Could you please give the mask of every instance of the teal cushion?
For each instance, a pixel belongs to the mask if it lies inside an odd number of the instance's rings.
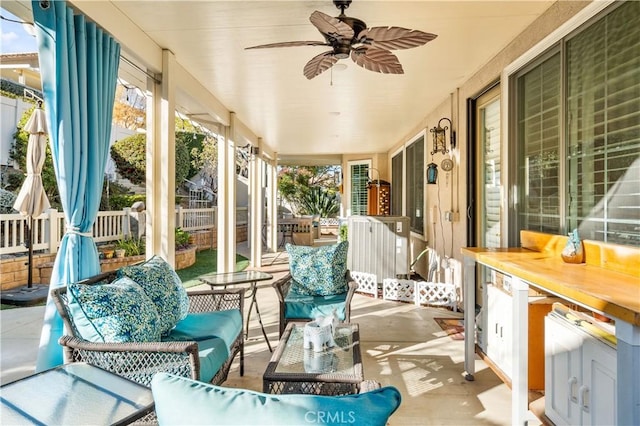
[[[192,313],[188,314],[186,318],[178,322],[175,328],[168,335],[162,338],[163,341],[194,341],[198,342],[216,337],[222,339],[229,350],[234,342],[242,331],[242,318],[239,310],[234,310]]]
[[[125,276],[130,278],[141,286],[145,292],[155,304],[161,318],[160,329],[160,333],[164,335],[168,334],[179,321],[185,318],[188,313],[189,301],[186,291],[180,279],[172,268],[165,260],[158,256],[155,256],[143,263],[135,265],[123,267],[118,270],[118,276],[121,277]]]
[[[346,292],[341,294],[324,296],[312,296],[295,294],[290,292],[285,298],[285,318],[290,319],[301,318],[313,320],[319,316],[328,316],[332,314],[334,309],[339,320],[344,322],[346,318],[345,305],[347,294]]]
[[[317,247],[286,245],[286,249],[289,257],[290,269],[293,280],[292,287],[293,291],[300,294],[315,295],[321,296],[346,292],[348,284],[346,279],[347,265],[348,241],[343,241],[333,245]]]
[[[118,279],[111,283],[100,283],[91,285],[72,283],[67,287],[71,295],[70,304],[70,312],[81,336],[86,340],[94,342],[145,342],[158,341],[160,337],[158,326],[160,318],[154,304],[139,285],[127,277]]]
[[[297,394],[273,395],[248,390],[228,388],[211,385],[165,373],[158,373],[153,377],[151,385],[159,425],[184,425],[188,424],[217,425],[320,425],[352,425],[383,426],[400,405],[401,395],[395,387],[387,387],[360,394],[340,396],[326,396]]]
[[[198,346],[200,366],[200,380],[204,382],[210,382],[221,367],[228,358],[230,353],[225,343],[222,339],[216,337],[198,342]]]

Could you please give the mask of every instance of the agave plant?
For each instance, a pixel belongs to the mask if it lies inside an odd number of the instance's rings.
[[[339,211],[339,203],[337,195],[328,191],[324,188],[320,187],[311,187],[300,196],[298,200],[299,208],[302,214],[320,215],[322,217],[334,217]]]

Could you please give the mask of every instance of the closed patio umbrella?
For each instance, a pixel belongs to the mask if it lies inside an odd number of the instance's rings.
[[[16,210],[28,217],[27,234],[27,242],[29,255],[29,259],[28,281],[27,288],[32,288],[33,282],[32,271],[33,249],[33,219],[41,214],[50,207],[49,201],[43,187],[41,174],[45,159],[47,139],[46,136],[46,118],[43,110],[38,106],[33,112],[25,126],[25,130],[30,134],[28,142],[26,161],[27,174],[13,207]]]

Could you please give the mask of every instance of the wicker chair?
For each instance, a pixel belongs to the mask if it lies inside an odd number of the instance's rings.
[[[314,320],[316,318],[310,317],[292,317],[291,315],[287,315],[287,304],[292,302],[286,299],[287,297],[293,280],[291,274],[287,274],[287,275],[273,283],[272,286],[276,291],[279,302],[279,335],[282,336],[287,324],[290,322],[305,322]],[[348,288],[344,302],[343,301],[345,316],[343,322],[350,323],[350,305],[354,294],[358,285],[352,278],[349,271],[346,272],[347,278]]]
[[[64,349],[64,362],[86,362],[149,387],[154,374],[158,372],[166,372],[200,381],[200,361],[198,355],[198,343],[193,341],[154,342],[136,343],[96,343],[85,340],[81,337],[68,309],[67,287],[51,289],[51,295],[64,322],[66,332],[71,334],[62,336],[59,340]],[[189,292],[189,313],[238,309],[243,319],[244,289],[230,289]],[[241,331],[232,346],[228,357],[210,382],[214,384],[222,384],[226,379],[235,354],[240,353],[240,375],[244,375],[244,335]],[[112,281],[115,277],[115,271],[101,274],[82,281],[81,284],[89,285],[103,281]]]

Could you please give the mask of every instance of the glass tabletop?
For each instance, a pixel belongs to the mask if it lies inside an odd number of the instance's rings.
[[[252,270],[245,271],[213,274],[200,275],[199,280],[204,283],[214,286],[223,286],[244,283],[262,281],[272,279],[272,275],[264,272]]]
[[[72,363],[4,385],[0,389],[0,416],[3,424],[43,424],[54,425],[125,424],[150,411],[153,406],[153,399],[150,389],[124,378],[84,363]]]
[[[281,356],[273,373],[278,374],[306,374],[325,374],[356,375],[354,349],[358,343],[353,334],[357,331],[357,324],[343,324],[336,327],[334,338],[336,345],[332,348],[327,348],[320,352],[316,352],[312,349],[304,349],[304,325],[296,325],[292,329]]]

